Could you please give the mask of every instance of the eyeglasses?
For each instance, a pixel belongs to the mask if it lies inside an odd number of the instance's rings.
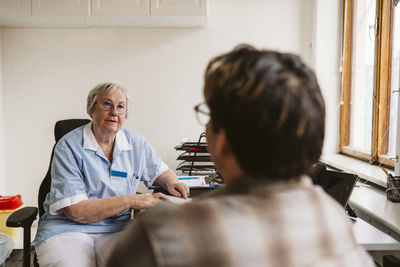
[[[197,121],[203,126],[204,126],[209,122],[210,118],[210,111],[206,103],[203,102],[195,106],[194,107],[195,112]]]
[[[117,114],[122,115],[126,114],[126,105],[122,104],[116,104],[116,105],[112,103],[112,102],[108,100],[105,100],[99,103],[98,103],[99,108],[105,111],[109,111],[114,110],[115,107],[116,109]]]

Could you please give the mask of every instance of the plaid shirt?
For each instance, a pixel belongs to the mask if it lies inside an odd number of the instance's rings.
[[[303,177],[300,182],[284,183],[266,183],[247,178],[240,178],[211,195],[186,204],[162,203],[140,214],[137,219],[130,225],[115,249],[109,261],[109,266],[197,266],[201,267],[226,266],[267,267],[271,266],[288,267],[311,266],[370,267],[375,266],[365,251],[356,243],[352,230],[352,224],[341,206],[320,188],[312,185],[309,177]]]

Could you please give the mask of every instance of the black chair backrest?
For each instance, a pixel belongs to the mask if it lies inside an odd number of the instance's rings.
[[[55,125],[54,132],[56,144],[53,147],[49,167],[47,173],[42,182],[39,189],[38,199],[39,217],[41,217],[44,213],[44,209],[43,204],[47,195],[50,190],[51,182],[51,168],[55,146],[60,139],[66,134],[71,131],[79,127],[89,123],[91,121],[88,119],[70,119],[66,120],[57,121]]]

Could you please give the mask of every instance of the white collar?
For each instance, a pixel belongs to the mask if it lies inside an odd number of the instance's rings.
[[[92,128],[92,122],[91,122],[85,126],[83,130],[83,148],[86,149],[96,151],[99,147],[99,146],[93,133]],[[123,150],[131,150],[132,148],[127,139],[124,133],[120,130],[119,130],[116,135],[115,144],[118,149],[122,151]]]

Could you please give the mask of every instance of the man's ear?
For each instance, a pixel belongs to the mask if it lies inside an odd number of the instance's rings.
[[[223,158],[231,154],[231,151],[225,130],[221,128],[216,134],[215,145],[215,151],[216,155],[220,158]]]

